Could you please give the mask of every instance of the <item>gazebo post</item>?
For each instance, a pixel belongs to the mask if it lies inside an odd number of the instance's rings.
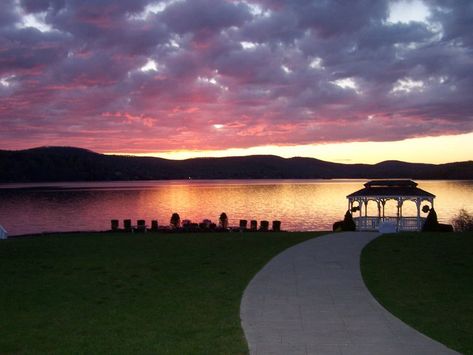
[[[416,199],[417,215],[417,229],[420,230],[420,210],[421,202],[420,198],[418,198]]]
[[[401,197],[399,201],[400,207],[400,214],[399,223],[400,229],[403,229],[404,225],[403,220],[403,215],[402,210],[403,206],[404,198]]]
[[[377,207],[378,211],[378,219],[377,223],[378,227],[381,222],[381,207],[380,202],[378,198],[376,198]]]
[[[396,231],[399,232],[399,198],[395,198],[396,202],[397,200],[396,209]]]
[[[394,199],[397,201],[396,208],[396,216],[398,220],[399,218],[399,200],[398,198]]]

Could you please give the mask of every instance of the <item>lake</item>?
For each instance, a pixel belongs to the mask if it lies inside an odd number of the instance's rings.
[[[331,230],[333,222],[342,219],[347,207],[346,195],[362,188],[366,180],[196,180],[183,181],[85,182],[81,183],[5,184],[0,184],[0,222],[11,235],[57,231],[85,231],[110,229],[110,219],[119,219],[121,227],[123,219],[145,219],[149,225],[152,219],[157,219],[160,225],[168,225],[172,212],[178,212],[181,218],[199,222],[206,218],[216,223],[221,212],[226,212],[231,225],[238,225],[239,219],[269,220],[281,220],[283,230]],[[448,223],[461,207],[473,212],[473,181],[418,181],[419,187],[436,195],[435,206],[440,222]],[[405,203],[404,216],[415,213],[415,203]],[[395,202],[387,206],[387,214],[395,214]]]

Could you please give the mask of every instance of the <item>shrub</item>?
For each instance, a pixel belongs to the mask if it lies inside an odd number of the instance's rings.
[[[438,231],[438,227],[439,225],[437,216],[436,211],[432,208],[427,216],[422,228],[423,233],[424,232],[429,232]]]
[[[438,231],[441,232],[454,232],[454,230],[453,226],[449,224],[445,224],[439,223],[438,227]]]
[[[222,212],[219,218],[219,223],[220,227],[225,228],[229,227],[228,226],[228,218],[225,212]]]
[[[334,223],[332,229],[334,232],[337,231],[342,231],[343,221],[338,221]]]
[[[423,233],[424,232],[453,232],[453,228],[451,225],[447,224],[442,224],[438,222],[436,211],[432,208],[427,216],[427,217],[422,228]]]
[[[347,211],[344,217],[342,229],[345,231],[355,231],[356,229],[356,225],[354,221],[351,213],[347,209]]]
[[[173,213],[171,217],[170,222],[171,226],[175,228],[179,228],[180,226],[180,217],[178,213]]]
[[[355,231],[356,229],[356,225],[350,212],[350,210],[346,210],[348,211],[345,213],[344,220],[342,221],[338,221],[333,224],[332,230],[335,231]]]
[[[460,232],[473,231],[473,215],[464,209],[460,209],[460,210],[456,216],[452,219],[452,224],[454,228],[454,230]]]

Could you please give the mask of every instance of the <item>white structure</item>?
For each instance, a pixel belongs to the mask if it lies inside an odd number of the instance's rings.
[[[365,188],[357,191],[347,196],[349,211],[354,212],[359,211],[359,217],[354,217],[357,229],[362,231],[391,230],[394,224],[396,231],[421,231],[425,218],[421,217],[421,204],[426,200],[430,205],[425,212],[434,207],[434,195],[417,187],[418,184],[411,180],[373,180],[364,184]],[[407,202],[411,202],[415,204],[417,212],[415,216],[403,216],[403,205]],[[396,216],[385,216],[385,205],[388,200],[396,200]],[[377,207],[377,215],[373,216],[368,216],[368,205],[371,200]]]
[[[6,230],[0,225],[0,239],[6,239],[8,238],[8,234]]]

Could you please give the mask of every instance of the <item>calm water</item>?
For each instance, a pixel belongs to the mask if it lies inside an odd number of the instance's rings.
[[[198,222],[207,217],[216,223],[221,212],[226,212],[232,225],[237,225],[239,219],[274,220],[281,220],[283,230],[330,230],[333,222],[342,218],[347,206],[346,195],[363,187],[364,180],[230,180],[222,181],[211,180],[207,181],[166,181],[120,182],[65,183],[0,185],[0,223],[13,235],[51,231],[99,230],[110,229],[110,219],[119,219],[121,224],[123,219],[145,219],[149,225],[151,219],[158,219],[160,225],[168,225],[172,212],[178,212],[182,218]],[[473,181],[417,181],[420,187],[436,195],[435,205],[440,221],[449,222],[461,207],[473,212]],[[404,216],[415,211],[415,203],[405,203],[404,208]],[[387,204],[387,214],[395,215],[395,203]],[[376,210],[374,203],[372,211],[374,215]]]

